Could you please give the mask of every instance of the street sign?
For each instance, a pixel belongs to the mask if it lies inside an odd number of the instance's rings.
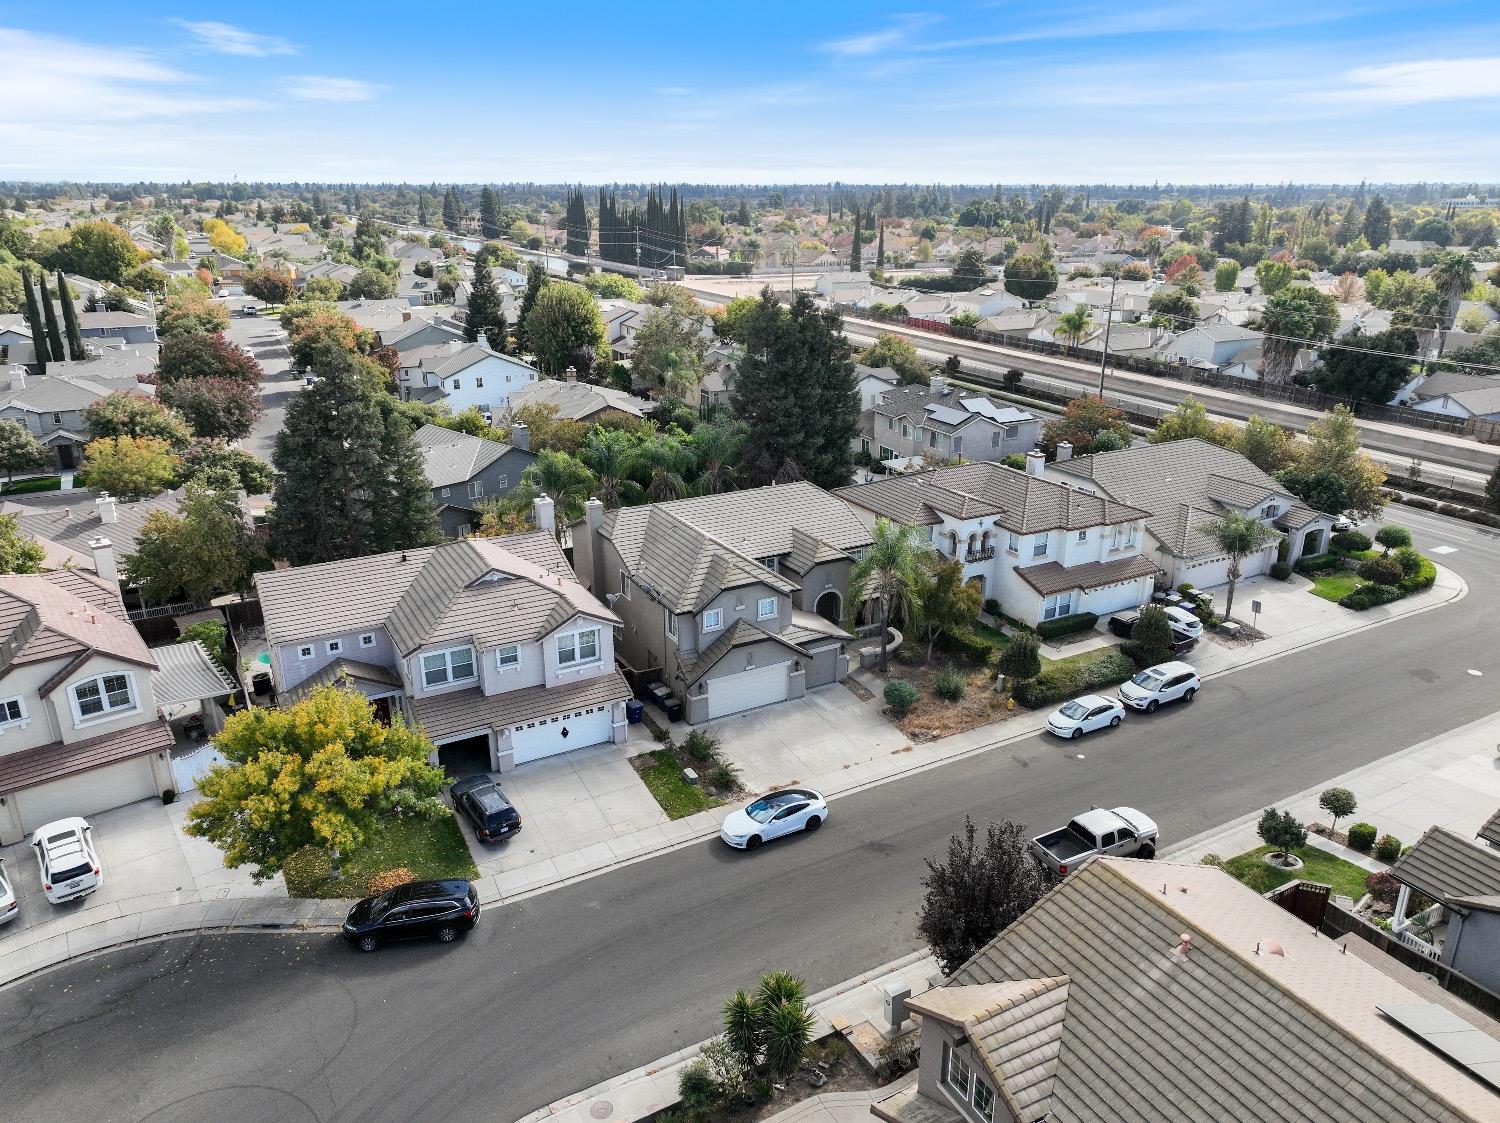
[[[1261,602],[1258,600],[1252,600],[1251,604],[1252,612],[1257,615],[1262,611]]]

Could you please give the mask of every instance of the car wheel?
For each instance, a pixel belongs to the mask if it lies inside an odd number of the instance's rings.
[[[814,815],[809,818],[805,825],[804,830],[809,833],[817,831],[821,825],[822,820],[818,816]]]
[[[754,850],[760,847],[763,840],[759,835],[753,835],[746,840],[745,847],[746,850]]]
[[[1110,721],[1110,727],[1118,727],[1121,723],[1121,716],[1117,714],[1112,717]]]
[[[357,947],[363,952],[373,952],[379,948],[380,942],[378,938],[372,935],[365,935],[360,937],[357,943]]]
[[[1081,727],[1075,727],[1070,734],[1070,739],[1077,739],[1082,736],[1082,731]]]
[[[440,942],[447,943],[455,942],[459,935],[459,930],[454,925],[446,925],[436,930],[436,937]]]
[[[1151,699],[1146,705],[1145,709],[1148,714],[1153,713],[1158,709],[1159,705],[1158,701],[1155,699]]]
[[[1196,692],[1196,688],[1190,688],[1185,693],[1182,700],[1186,703],[1191,703],[1194,699]]]
[[[1154,858],[1155,853],[1154,844],[1146,843],[1139,848],[1135,856],[1141,859],[1148,860]]]

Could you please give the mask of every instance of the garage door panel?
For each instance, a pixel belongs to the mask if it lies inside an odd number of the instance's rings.
[[[711,680],[708,684],[708,716],[711,720],[786,700],[789,686],[789,663],[785,662]]]
[[[606,705],[539,720],[522,727],[513,728],[511,736],[513,761],[518,764],[609,741],[612,737],[613,726],[610,706]]]
[[[23,830],[28,833],[45,824],[69,816],[86,816],[158,795],[148,757],[141,757],[104,767],[22,791],[13,796],[20,810]]]

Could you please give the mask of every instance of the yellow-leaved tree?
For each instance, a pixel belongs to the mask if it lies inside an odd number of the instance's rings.
[[[433,746],[426,736],[396,719],[388,727],[378,722],[367,699],[345,686],[332,685],[315,689],[308,697],[284,709],[253,708],[231,716],[214,744],[230,763],[213,768],[197,785],[203,798],[188,811],[187,833],[211,840],[222,849],[226,867],[253,865],[257,881],[277,875],[288,857],[306,845],[343,854],[360,845],[382,816],[409,815],[438,818],[449,812],[438,796],[445,779],[442,770],[427,763]]]
[[[204,233],[208,235],[211,246],[222,253],[238,257],[246,252],[248,244],[246,238],[224,220],[214,217],[204,221],[202,225]]]

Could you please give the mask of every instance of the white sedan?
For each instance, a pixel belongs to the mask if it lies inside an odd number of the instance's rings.
[[[827,818],[830,811],[822,794],[810,789],[789,789],[771,793],[757,799],[742,809],[730,813],[721,825],[720,837],[729,846],[753,851],[766,841],[796,832],[812,832],[817,830]]]
[[[1066,703],[1047,718],[1047,730],[1060,737],[1071,739],[1102,728],[1118,726],[1124,717],[1124,706],[1117,700],[1098,695],[1086,695]]]
[[[6,923],[14,919],[18,914],[18,904],[14,891],[6,872],[4,860],[0,858],[0,924]]]

